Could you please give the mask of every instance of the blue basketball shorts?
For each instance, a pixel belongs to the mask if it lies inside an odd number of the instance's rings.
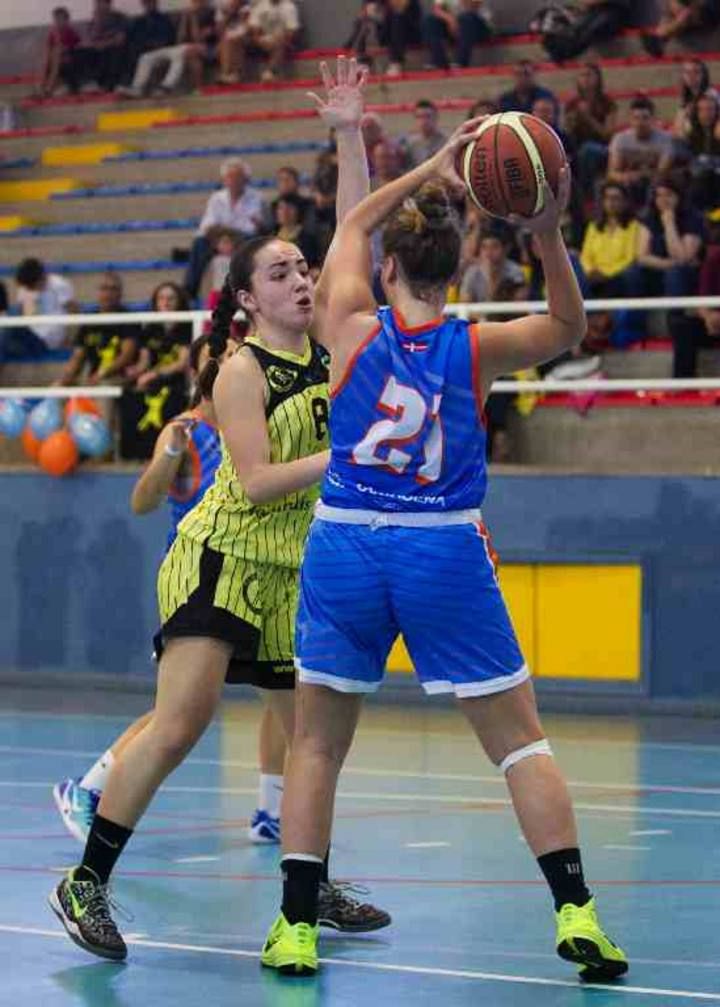
[[[383,680],[388,654],[398,634],[403,636],[418,678],[427,694],[453,693],[459,698],[484,696],[513,688],[530,677],[497,582],[487,533],[481,523],[415,527],[361,523],[342,523],[316,518],[311,526],[301,571],[300,598],[296,623],[295,664],[300,681],[351,693],[375,692]]]

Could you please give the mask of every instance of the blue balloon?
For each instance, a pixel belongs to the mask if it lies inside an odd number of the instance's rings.
[[[40,440],[44,440],[51,434],[63,428],[63,407],[58,399],[44,399],[30,411],[29,423],[32,433]]]
[[[26,420],[26,412],[21,400],[10,398],[0,400],[0,433],[9,438],[13,438],[19,436],[24,428]]]
[[[71,416],[68,424],[69,430],[81,454],[90,457],[102,457],[108,453],[112,445],[111,435],[108,426],[102,418],[88,413],[76,413]]]

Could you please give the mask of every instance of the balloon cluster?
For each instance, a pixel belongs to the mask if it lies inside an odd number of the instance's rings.
[[[0,434],[8,438],[20,438],[25,454],[48,474],[55,476],[67,475],[76,468],[82,457],[98,458],[107,454],[112,444],[110,431],[96,403],[87,398],[70,398],[65,406],[60,399],[46,398],[29,410],[21,399],[6,398],[0,400]]]

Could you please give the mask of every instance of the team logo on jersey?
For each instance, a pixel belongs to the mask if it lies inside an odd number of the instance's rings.
[[[297,372],[293,370],[276,365],[271,365],[266,372],[266,378],[271,389],[279,393],[284,393],[288,392],[295,382],[297,378]]]

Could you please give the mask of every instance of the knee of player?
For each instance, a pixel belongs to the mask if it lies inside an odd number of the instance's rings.
[[[171,721],[159,721],[155,718],[150,727],[154,748],[160,760],[165,764],[173,766],[179,764],[194,746],[203,732],[205,725],[201,724],[190,718],[177,718]]]
[[[505,775],[516,766],[522,764],[527,764],[526,760],[553,757],[552,749],[547,739],[542,738],[533,740],[521,745],[515,744],[499,748],[497,752],[488,753],[493,762]]]
[[[347,753],[348,745],[345,740],[317,733],[298,733],[296,728],[296,733],[292,743],[293,754],[297,753],[303,758],[331,763],[339,767],[341,766]]]

